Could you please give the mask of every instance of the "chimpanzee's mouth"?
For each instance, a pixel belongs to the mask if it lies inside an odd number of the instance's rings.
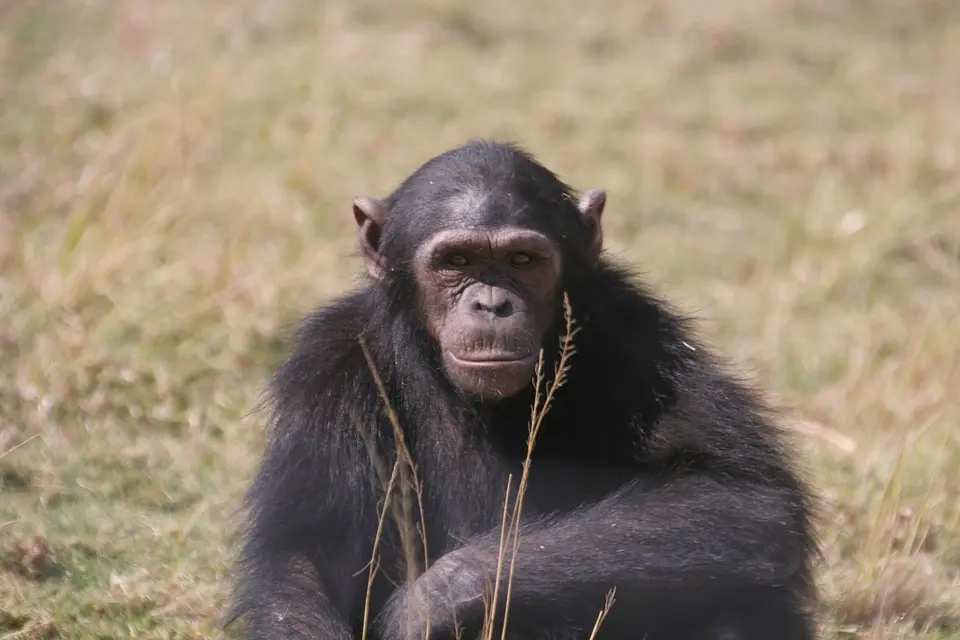
[[[449,351],[444,353],[445,368],[452,381],[463,391],[490,401],[498,401],[516,394],[529,384],[537,363],[537,357],[526,352],[478,351],[457,355]]]
[[[493,365],[527,364],[533,361],[536,357],[526,353],[496,352],[482,352],[458,355],[448,351],[449,357],[455,362],[460,365],[470,366]]]

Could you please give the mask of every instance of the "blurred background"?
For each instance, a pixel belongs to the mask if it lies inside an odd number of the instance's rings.
[[[350,204],[355,194],[383,195],[428,157],[477,135],[520,141],[576,187],[609,189],[605,234],[612,254],[635,265],[682,310],[699,315],[704,335],[765,386],[799,436],[806,471],[823,498],[823,625],[826,638],[960,638],[960,2],[953,0],[612,0],[580,3],[545,0],[326,0],[165,0],[1,0],[0,5],[0,638],[214,638],[227,591],[234,516],[262,447],[262,417],[255,409],[265,378],[283,356],[289,327],[301,314],[359,281]]]

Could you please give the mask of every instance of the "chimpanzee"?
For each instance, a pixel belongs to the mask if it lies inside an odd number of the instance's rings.
[[[812,565],[817,553],[812,495],[793,466],[785,438],[764,402],[695,337],[689,322],[602,253],[601,219],[607,196],[600,188],[577,194],[528,152],[510,143],[474,140],[427,161],[385,198],[359,197],[352,205],[368,282],[305,317],[290,354],[269,385],[270,427],[264,458],[246,498],[247,515],[229,623],[241,619],[248,638],[360,638],[363,626],[373,639],[443,638],[475,638],[491,606],[499,626],[509,599],[506,623],[509,638],[588,638],[613,588],[613,603],[599,627],[598,638],[804,640],[814,637]],[[500,539],[528,450],[538,357],[543,357],[541,396],[556,372],[568,320],[574,327],[566,370],[533,444],[516,554]],[[386,505],[385,477],[402,466],[419,496],[391,499],[415,517],[407,529]],[[367,586],[377,538],[376,572]],[[394,463],[403,452],[414,470]]]

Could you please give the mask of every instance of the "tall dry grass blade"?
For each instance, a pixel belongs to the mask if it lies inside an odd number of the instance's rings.
[[[483,625],[481,632],[481,636],[484,640],[492,639],[494,631],[496,604],[498,600],[500,580],[502,573],[506,536],[508,507],[509,503],[510,491],[512,487],[512,474],[508,475],[506,492],[500,530],[500,536],[496,569],[493,586],[492,606],[488,603]]]
[[[901,505],[906,448],[905,444],[899,448],[893,470],[884,487],[883,493],[876,508],[873,520],[874,524],[870,529],[864,548],[866,557],[870,559],[871,565],[875,568],[879,566],[891,545],[892,526]]]
[[[381,376],[364,337],[361,333],[357,338],[380,397],[384,404],[393,433],[397,452],[396,466],[402,463],[405,470],[401,477],[401,517],[397,522],[399,536],[404,556],[407,582],[411,584],[419,577],[418,565],[413,540],[417,528],[413,520],[410,491],[415,493],[421,520],[419,529],[422,544],[424,572],[428,569],[428,545],[426,531],[425,512],[422,496],[422,486],[418,478],[415,464],[404,437],[397,413],[390,400]],[[429,610],[424,633],[429,638],[430,623]]]
[[[384,460],[377,453],[373,434],[366,430],[363,423],[357,416],[353,416],[354,425],[365,445],[376,475],[380,483],[380,487],[384,493],[384,500],[381,511],[378,517],[378,525],[373,544],[370,560],[364,568],[369,571],[364,602],[364,610],[361,637],[365,640],[369,626],[369,611],[372,588],[376,573],[380,566],[378,555],[384,520],[388,507],[395,522],[402,522],[402,517],[398,505],[391,498],[401,466],[401,458],[397,457],[392,467],[390,475],[387,475]]]
[[[374,539],[365,594],[363,620],[362,625],[361,640],[366,640],[369,624],[369,612],[372,589],[376,573],[379,567],[379,560],[378,555],[384,520],[391,501],[391,495],[400,467],[400,460],[398,457],[393,466],[392,471],[386,486],[383,506],[378,517],[378,524]]]
[[[615,601],[616,587],[613,587],[606,595],[604,607],[599,614],[588,640],[594,640],[601,626],[603,621],[607,616]]]
[[[39,438],[41,434],[34,434],[7,450],[0,453],[0,460],[7,456],[30,443],[35,439]]]
[[[569,360],[575,352],[573,345],[573,338],[579,329],[575,327],[572,309],[568,295],[565,291],[563,299],[565,326],[560,341],[560,357],[555,367],[553,380],[541,402],[541,385],[543,378],[543,350],[540,351],[534,379],[535,391],[527,442],[527,450],[522,466],[522,470],[513,512],[510,522],[511,554],[508,574],[501,640],[505,640],[508,626],[509,611],[516,560],[519,548],[519,538],[523,499],[526,491],[534,447],[542,424],[551,406],[556,393],[566,381],[566,374],[569,368]]]

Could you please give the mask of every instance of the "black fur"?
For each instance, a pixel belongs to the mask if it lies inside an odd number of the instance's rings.
[[[447,381],[418,313],[410,257],[419,242],[448,221],[436,207],[438,191],[472,184],[491,192],[491,222],[519,222],[547,232],[564,250],[564,281],[579,331],[568,377],[542,427],[534,454],[509,613],[510,637],[588,637],[608,591],[616,586],[616,600],[597,637],[807,640],[813,637],[811,564],[816,552],[808,492],[795,473],[780,433],[760,400],[696,340],[687,324],[618,266],[586,261],[573,191],[526,154],[509,145],[475,142],[433,159],[386,199],[390,217],[382,241],[392,271],[384,282],[369,284],[310,314],[301,326],[291,353],[268,389],[272,410],[267,450],[247,498],[248,516],[230,619],[243,618],[248,638],[359,638],[371,548],[383,495],[360,431],[376,434],[378,454],[390,464],[394,457],[393,434],[357,337],[364,334],[404,431],[422,483],[430,562],[456,578],[452,587],[468,600],[475,569],[493,573],[508,472],[516,485],[526,445],[532,390],[493,406],[468,401]],[[396,528],[388,518],[381,545],[381,563],[371,602],[372,638],[395,626],[403,576]],[[482,601],[461,603],[457,620],[472,630],[484,612]],[[555,357],[559,327],[543,343],[548,361]],[[450,637],[434,625],[434,637]]]

